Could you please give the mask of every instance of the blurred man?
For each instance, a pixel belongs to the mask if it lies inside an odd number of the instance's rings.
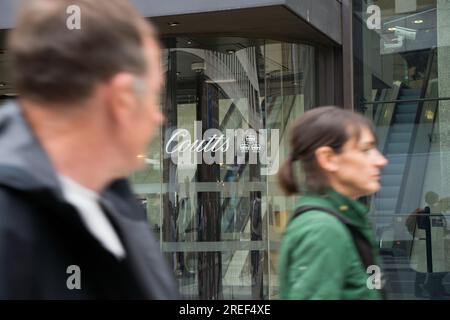
[[[142,154],[163,120],[158,100],[163,79],[160,64],[160,48],[150,25],[124,0],[34,0],[28,1],[19,14],[16,27],[10,35],[9,42],[19,99],[0,108],[0,299],[105,299],[171,299],[179,297],[170,270],[165,263],[148,225],[142,208],[136,201],[125,178],[133,171],[144,167]],[[77,18],[69,15],[74,6],[79,16],[79,26],[71,29],[68,19]]]

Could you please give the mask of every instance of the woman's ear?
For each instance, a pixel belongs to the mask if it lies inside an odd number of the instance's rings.
[[[315,150],[315,156],[318,164],[321,169],[327,172],[335,172],[338,170],[338,166],[336,160],[336,155],[332,148],[327,146],[322,146]]]

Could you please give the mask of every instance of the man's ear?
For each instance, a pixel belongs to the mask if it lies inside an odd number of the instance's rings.
[[[107,85],[108,87],[109,103],[110,111],[116,121],[122,121],[126,119],[127,114],[133,111],[136,105],[136,95],[133,88],[135,77],[128,73],[119,73],[111,78]]]
[[[323,146],[316,149],[315,154],[317,162],[320,168],[328,172],[335,172],[338,170],[338,166],[336,162],[336,158],[335,155],[336,155],[332,148],[327,146]]]

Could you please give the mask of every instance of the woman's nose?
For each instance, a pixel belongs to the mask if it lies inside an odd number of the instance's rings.
[[[382,167],[386,166],[388,164],[388,160],[386,158],[382,153],[377,150],[377,158],[376,162],[377,166]]]

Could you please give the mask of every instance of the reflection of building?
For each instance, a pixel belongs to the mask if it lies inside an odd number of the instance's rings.
[[[132,0],[141,12],[158,26],[164,48],[163,62],[167,80],[162,106],[167,122],[145,156],[148,168],[131,176],[136,193],[148,210],[150,222],[178,278],[181,291],[186,298],[222,299],[242,298],[269,299],[277,295],[276,259],[279,242],[288,213],[295,207],[295,199],[284,197],[277,186],[275,172],[289,152],[287,136],[294,119],[316,105],[337,104],[363,112],[372,119],[377,130],[380,147],[390,160],[390,164],[383,173],[381,192],[366,201],[370,203],[377,233],[384,253],[388,253],[388,271],[394,278],[389,289],[396,298],[410,298],[414,290],[407,286],[415,277],[408,267],[412,236],[405,229],[404,218],[417,207],[422,207],[423,190],[435,190],[442,195],[450,195],[449,137],[447,128],[450,116],[444,108],[450,95],[449,39],[446,32],[449,9],[445,3],[434,0],[338,0],[302,1],[287,0],[205,1],[183,0],[162,1],[150,0]],[[3,50],[7,31],[12,25],[13,0],[3,0],[0,9],[0,97],[15,95],[7,53]],[[176,160],[165,152],[168,143],[176,129],[184,129],[190,136],[177,139],[178,146],[187,146]],[[379,5],[381,14],[381,30],[369,30],[366,25],[367,7],[372,4]],[[215,152],[213,142],[222,134],[228,138],[234,153]],[[189,152],[197,147],[204,152]],[[267,140],[260,134],[266,129]],[[434,236],[436,247],[440,240]]]

